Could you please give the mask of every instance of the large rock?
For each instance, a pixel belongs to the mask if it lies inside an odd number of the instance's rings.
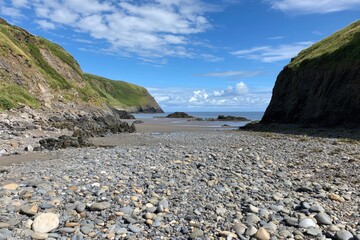
[[[166,118],[193,118],[195,117],[191,116],[184,112],[176,112],[172,113],[166,116]]]
[[[348,27],[321,41],[303,51],[286,66],[278,77],[273,91],[273,95],[270,103],[262,119],[261,123],[274,123],[309,124],[324,126],[355,125],[360,125],[360,25],[360,21],[352,24]]]
[[[41,146],[34,149],[35,150],[40,151],[45,149],[48,150],[54,150],[67,148],[72,147],[78,148],[81,147],[87,147],[92,145],[87,139],[80,137],[72,137],[64,135],[61,136],[57,139],[51,138],[43,139],[39,141],[40,145]]]

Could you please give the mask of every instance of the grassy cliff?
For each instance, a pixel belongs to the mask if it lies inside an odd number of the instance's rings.
[[[360,21],[358,21],[304,50],[287,65],[279,75],[276,81],[271,101],[266,111],[262,120],[263,123],[284,123],[307,124],[325,126],[360,126]]]
[[[90,107],[101,108],[109,106],[132,111],[162,111],[154,99],[145,88],[136,85],[121,81],[116,81],[89,74],[83,73],[79,65],[75,59],[60,46],[43,38],[35,36],[20,28],[9,24],[4,20],[0,18],[0,110],[10,109],[22,104],[35,108],[43,107],[52,108],[60,103],[64,106],[67,104],[72,104]]]

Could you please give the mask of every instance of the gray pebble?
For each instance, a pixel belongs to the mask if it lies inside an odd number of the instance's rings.
[[[319,213],[315,215],[315,218],[320,225],[331,225],[332,223],[330,216],[325,213]]]
[[[336,232],[335,237],[336,240],[349,240],[353,238],[353,236],[349,231],[343,230],[339,230],[341,231]]]

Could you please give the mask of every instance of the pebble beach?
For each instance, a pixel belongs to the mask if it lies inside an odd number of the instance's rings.
[[[15,157],[1,157],[0,176],[0,239],[59,239],[63,240],[100,239],[254,239],[262,240],[277,239],[320,239],[355,240],[360,238],[360,146],[357,141],[339,138],[325,138],[265,132],[257,132],[184,127],[160,126],[155,127],[146,123],[137,126],[137,132],[120,134],[105,138],[92,139],[98,145],[85,148],[73,148],[37,153],[25,153]]]

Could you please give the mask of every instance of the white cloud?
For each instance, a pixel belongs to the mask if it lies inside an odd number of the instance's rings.
[[[215,56],[211,54],[200,54],[199,57],[208,62],[220,62],[224,60],[224,58],[222,57]]]
[[[172,56],[187,58],[194,58],[209,59],[209,61],[221,61],[222,59],[210,54],[206,55],[199,53],[192,52],[191,48],[192,42],[191,36],[206,31],[212,27],[206,16],[206,12],[215,11],[215,7],[199,0],[159,0],[131,1],[125,0],[119,1],[87,0],[34,0],[30,1],[26,0],[8,0],[8,6],[15,7],[8,10],[8,14],[15,16],[22,14],[19,10],[22,6],[28,8],[27,11],[33,11],[36,16],[35,22],[42,28],[51,29],[55,27],[68,27],[78,32],[88,34],[93,38],[99,40],[105,40],[110,46],[108,50],[114,53],[119,53],[125,56],[134,55],[147,58],[161,58]]]
[[[28,3],[28,0],[12,0],[12,4],[16,7],[27,7]]]
[[[0,11],[1,14],[7,16],[15,18],[18,18],[22,16],[21,11],[19,9],[11,7],[1,6]]]
[[[36,22],[39,26],[41,28],[47,30],[52,30],[56,28],[55,24],[51,22],[44,20],[37,20]]]
[[[200,76],[209,77],[213,77],[222,78],[231,77],[244,78],[257,76],[261,74],[263,72],[259,71],[226,71],[222,72],[211,72],[203,74],[198,75]]]
[[[213,96],[216,97],[230,96],[234,96],[243,95],[249,93],[249,89],[247,85],[243,82],[239,82],[234,86],[229,86],[224,90],[216,90],[213,92]]]
[[[284,36],[273,36],[275,37],[270,37],[267,39],[272,40],[279,40],[284,38]]]
[[[264,62],[274,62],[291,59],[296,56],[299,52],[313,44],[313,42],[300,42],[292,44],[285,44],[273,47],[269,46],[253,47],[255,48],[240,50],[231,53],[240,58],[242,58],[254,60],[258,60]]]
[[[205,90],[198,90],[193,92],[193,96],[189,99],[189,103],[202,103],[206,101],[207,101],[207,100],[209,96]]]
[[[315,0],[317,1],[311,0],[267,0],[272,6],[272,8],[280,10],[287,13],[302,14],[311,14],[318,13],[322,14],[326,13],[343,11],[348,10],[360,9],[360,0]]]
[[[172,111],[182,109],[190,110],[196,108],[204,110],[207,109],[227,110],[232,109],[243,109],[263,111],[269,103],[271,96],[272,89],[250,89],[243,81],[233,86],[229,86],[225,89],[212,90],[208,89],[203,89],[199,90],[195,89],[179,88],[148,88],[148,90],[155,98],[163,109]]]
[[[249,92],[249,88],[248,87],[244,82],[239,82],[241,83],[236,84],[234,91],[235,93],[239,95],[248,93]]]

